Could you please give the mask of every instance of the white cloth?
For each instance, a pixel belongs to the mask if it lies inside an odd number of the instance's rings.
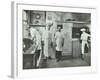
[[[50,48],[52,39],[51,32],[47,30],[45,30],[43,34],[44,46],[44,55],[45,57],[49,57],[50,56],[50,52],[49,54],[50,50],[49,52]]]
[[[41,44],[42,38],[39,32],[37,30],[36,35],[36,41],[37,49],[40,50],[42,49],[41,45],[42,46]]]
[[[85,52],[85,45],[89,48],[88,42],[87,41],[89,36],[90,38],[90,35],[85,32],[83,32],[81,36],[82,43],[81,46],[81,53],[84,54]]]
[[[85,31],[87,30],[83,28],[82,30],[81,28],[81,31]]]
[[[30,28],[31,39],[35,38],[36,34],[36,29],[32,28]]]
[[[32,28],[30,29],[31,37],[31,38],[39,51],[41,48],[41,42],[42,38],[39,32],[40,31],[35,30],[37,29]]]
[[[85,32],[83,32],[81,36],[81,40],[83,41],[87,41],[88,40],[88,36],[89,37],[91,36]]]
[[[80,53],[84,54],[85,52],[85,44],[89,49],[88,42],[86,41],[82,41],[82,45],[81,50],[82,52]]]
[[[32,28],[30,29],[31,37],[32,41],[33,40],[35,46],[36,44],[36,49],[39,50],[43,49],[42,48],[41,42],[42,38],[39,32],[40,31],[35,30],[37,29]],[[37,61],[37,66],[38,68],[41,58],[41,51],[40,51],[40,55],[38,60]],[[34,50],[33,52],[35,52]],[[33,58],[33,60],[34,60],[34,59]]]
[[[47,57],[48,57],[48,37],[47,30],[45,30],[43,34],[44,47],[44,56]]]
[[[63,45],[63,40],[64,38],[62,33],[60,32],[56,32],[55,36],[56,42],[56,50],[58,51],[62,51],[63,48],[62,43]]]

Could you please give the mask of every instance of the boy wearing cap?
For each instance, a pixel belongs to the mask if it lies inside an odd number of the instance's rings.
[[[80,30],[82,31],[81,38],[82,42],[81,47],[81,55],[82,59],[83,59],[85,51],[85,45],[89,48],[88,42],[86,41],[88,41],[88,37],[90,37],[90,35],[84,31],[86,31],[87,30],[83,28],[83,29]]]
[[[61,31],[62,27],[62,25],[57,25],[57,28],[58,30],[55,35],[56,45],[56,55],[55,56],[57,60],[57,62],[61,60],[63,47],[64,45],[64,39],[63,35]]]

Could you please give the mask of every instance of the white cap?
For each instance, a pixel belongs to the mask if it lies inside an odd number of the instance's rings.
[[[52,21],[47,21],[47,24],[45,24],[49,26],[53,25],[53,22]]]
[[[86,29],[82,28],[81,30],[82,32],[86,31]]]

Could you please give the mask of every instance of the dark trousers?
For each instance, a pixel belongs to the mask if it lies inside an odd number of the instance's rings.
[[[34,53],[35,63],[35,67],[37,67],[37,61],[39,58],[40,54],[40,50],[36,50],[35,55]]]
[[[60,60],[62,56],[62,51],[57,51],[56,49],[56,55],[55,56],[57,60]]]

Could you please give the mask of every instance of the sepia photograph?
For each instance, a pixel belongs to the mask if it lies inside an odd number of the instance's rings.
[[[29,69],[40,69],[53,68],[78,67],[91,66],[91,13],[75,12],[69,12],[55,11],[37,10],[31,10],[23,9],[22,12],[22,50],[23,68],[24,70]]]

